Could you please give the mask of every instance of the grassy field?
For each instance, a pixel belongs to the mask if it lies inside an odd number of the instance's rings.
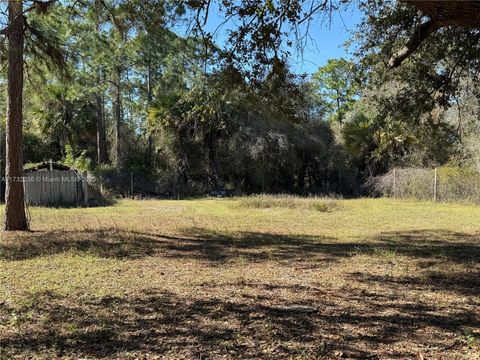
[[[364,200],[302,200],[290,198],[273,199],[259,197],[251,199],[215,199],[172,201],[122,201],[111,207],[83,209],[30,209],[33,233],[3,234],[0,243],[0,358],[77,359],[107,358],[112,359],[315,359],[319,358],[406,359],[480,359],[480,207],[464,205],[372,199]],[[316,311],[300,311],[290,305],[312,306]]]

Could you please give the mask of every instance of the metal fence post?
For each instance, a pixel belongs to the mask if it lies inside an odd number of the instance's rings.
[[[437,168],[435,168],[434,171],[434,184],[433,199],[435,203],[437,200]]]

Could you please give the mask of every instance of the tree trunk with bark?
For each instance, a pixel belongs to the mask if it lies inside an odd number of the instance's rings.
[[[24,27],[23,6],[22,1],[16,0],[9,0],[8,5],[9,18],[8,37],[8,102],[6,132],[6,194],[5,221],[4,228],[8,231],[24,231],[28,230],[28,224],[25,211],[23,179],[23,162],[22,129],[23,113],[22,108],[23,96],[23,63],[24,41]]]
[[[97,127],[97,160],[99,164],[106,163],[108,159],[107,158],[106,134],[105,123],[104,100],[104,92],[99,89],[95,95],[96,103]],[[96,0],[95,3],[96,18],[95,22],[96,28],[97,33],[100,33],[101,24],[100,15],[101,4],[101,0]],[[97,78],[98,86],[102,81],[102,73],[99,69]]]
[[[429,19],[419,25],[406,44],[405,47],[391,57],[388,63],[390,68],[394,68],[398,67],[425,42],[428,37],[442,28],[450,26],[465,28],[480,28],[480,1],[476,0],[448,1],[416,0],[401,0],[402,2],[413,6],[429,18]]]
[[[115,76],[113,88],[114,92],[113,116],[114,120],[113,149],[113,164],[118,167],[121,163],[121,100],[121,81],[122,71],[120,66],[117,66],[114,76]]]
[[[414,6],[419,10],[430,17],[433,22],[438,22],[445,26],[454,26],[466,28],[476,28],[480,27],[480,1],[476,0],[445,0],[441,1],[423,0],[403,0],[401,1]]]
[[[148,158],[150,167],[153,168],[155,165],[154,158],[155,160],[154,154],[154,150],[153,137],[151,125],[149,119],[150,112],[153,99],[153,88],[152,69],[151,52],[150,49],[148,54],[147,69],[147,121],[148,143]]]
[[[96,102],[97,127],[97,160],[100,165],[107,162],[106,137],[105,125],[104,108],[104,103],[102,94],[95,94]]]

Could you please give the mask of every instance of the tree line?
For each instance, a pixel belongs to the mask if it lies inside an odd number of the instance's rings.
[[[114,188],[120,186],[126,174],[133,174],[145,182],[141,190],[147,195],[198,195],[220,190],[247,193],[255,192],[340,193],[349,196],[360,192],[362,183],[369,177],[387,172],[393,166],[425,166],[452,163],[478,167],[478,28],[453,19],[460,9],[449,7],[450,19],[444,19],[420,1],[345,2],[341,1],[252,1],[84,0],[80,1],[14,0],[0,6],[2,29],[2,99],[0,105],[6,116],[4,141],[6,192],[6,230],[27,229],[21,179],[24,164],[51,160],[94,171]],[[311,76],[293,73],[289,65],[291,47],[301,47],[316,19],[355,6],[364,14],[363,21],[352,35],[355,51],[351,59],[332,59]],[[225,44],[215,44],[213,32],[206,30],[214,5],[231,27]]]

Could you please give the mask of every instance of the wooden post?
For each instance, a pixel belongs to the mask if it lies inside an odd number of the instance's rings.
[[[88,173],[86,170],[83,174],[83,179],[82,183],[84,194],[84,198],[85,206],[89,207],[88,206],[89,199],[88,190],[88,183],[87,179],[88,177]]]
[[[437,200],[437,168],[435,168],[434,171],[434,186],[433,199],[435,203]]]

